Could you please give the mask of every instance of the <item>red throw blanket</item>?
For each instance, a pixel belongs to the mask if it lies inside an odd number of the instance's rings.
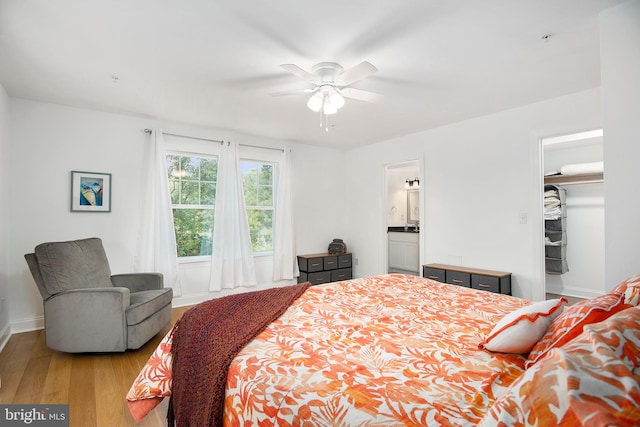
[[[282,315],[291,304],[309,287],[309,283],[232,295],[204,302],[187,311],[175,325],[172,344],[173,366],[172,394],[169,402],[168,417],[169,426],[221,426],[222,422],[227,373],[232,360],[241,349],[272,322]]]

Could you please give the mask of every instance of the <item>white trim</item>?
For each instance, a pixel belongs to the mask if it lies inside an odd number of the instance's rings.
[[[552,137],[545,137],[541,138],[543,147],[544,146],[582,140],[593,138],[602,137],[603,135],[603,128],[594,130]]]
[[[532,215],[529,216],[531,231],[532,257],[532,261],[531,282],[530,287],[531,293],[530,298],[534,301],[542,301],[546,299],[545,280],[545,261],[543,210],[543,141],[544,138],[536,134],[532,134],[530,146],[531,172],[531,189],[530,193],[532,197],[530,204]]]
[[[11,332],[10,324],[6,324],[4,328],[0,331],[0,351],[2,351],[8,342],[12,335]]]
[[[194,305],[213,299],[235,294],[264,290],[272,288],[282,287],[296,284],[295,280],[286,280],[275,283],[270,283],[262,284],[252,287],[239,287],[231,289],[225,289],[215,292],[192,294],[185,296],[174,297],[172,303],[172,308],[184,307]]]
[[[560,295],[567,296],[589,299],[594,297],[603,295],[605,293],[581,288],[569,287],[556,288],[551,284],[547,287],[546,292]]]
[[[381,223],[380,228],[382,236],[382,251],[380,271],[384,274],[388,272],[388,240],[387,231],[388,227],[387,208],[389,203],[388,196],[388,187],[389,185],[388,172],[393,166],[408,165],[412,165],[416,164],[418,167],[418,178],[422,184],[419,187],[419,201],[420,205],[418,242],[419,250],[419,269],[421,270],[425,255],[424,236],[425,216],[424,176],[425,152],[417,158],[396,161],[382,164],[382,192],[383,196],[381,199],[382,204],[380,210],[381,214],[380,217]]]
[[[195,305],[208,300],[213,299],[212,294],[208,293],[199,293],[197,294],[192,294],[185,296],[174,297],[172,303],[172,308],[183,307],[188,306]]]
[[[546,299],[546,293],[561,293],[565,295],[586,298],[601,295],[600,293],[578,288],[566,287],[562,291],[546,289],[545,251],[544,244],[543,203],[544,183],[544,150],[545,146],[576,141],[603,136],[603,128],[588,131],[569,133],[557,136],[543,136],[536,134],[531,134],[531,148],[530,152],[532,176],[531,200],[532,212],[532,243],[533,251],[532,270],[531,299],[539,301]]]
[[[26,332],[44,329],[44,318],[45,317],[41,316],[31,318],[23,319],[11,323],[11,334]]]

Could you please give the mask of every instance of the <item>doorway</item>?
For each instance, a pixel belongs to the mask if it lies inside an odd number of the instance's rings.
[[[543,188],[542,208],[544,217],[542,237],[544,241],[544,273],[543,278],[545,294],[550,294],[581,298],[590,298],[605,293],[604,252],[604,190],[603,133],[601,129],[592,131],[541,139],[541,157]],[[561,206],[555,207],[556,194]]]
[[[421,205],[422,195],[420,175],[420,162],[416,160],[386,165],[384,169],[385,185],[384,192],[385,232],[384,271],[388,273],[396,272],[409,274],[420,275],[421,231],[421,218],[422,212]]]

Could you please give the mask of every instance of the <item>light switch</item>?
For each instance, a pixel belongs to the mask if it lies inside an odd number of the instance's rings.
[[[522,224],[527,224],[527,213],[520,213],[519,216],[519,223]]]

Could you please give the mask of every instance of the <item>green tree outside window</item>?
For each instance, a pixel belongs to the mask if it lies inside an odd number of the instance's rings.
[[[166,163],[171,201],[173,206],[174,224],[178,257],[210,256],[212,252],[212,243],[218,162],[215,157],[193,156],[169,153],[166,157]]]
[[[273,251],[273,232],[274,210],[274,164],[244,160],[241,163],[241,169],[243,177],[243,187],[253,252],[269,252]]]

